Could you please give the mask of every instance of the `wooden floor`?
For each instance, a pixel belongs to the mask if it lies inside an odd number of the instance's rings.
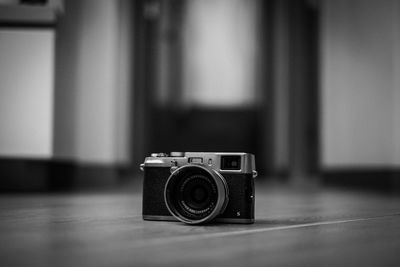
[[[321,189],[299,191],[282,187],[266,187],[258,186],[256,198],[256,223],[252,225],[224,225],[190,226],[175,222],[161,222],[141,221],[141,197],[140,190],[136,189],[113,193],[26,195],[0,195],[0,266],[208,266],[355,266],[400,266],[400,197],[371,193]]]

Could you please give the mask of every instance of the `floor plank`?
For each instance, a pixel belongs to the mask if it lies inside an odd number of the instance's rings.
[[[198,226],[191,226],[176,222],[165,222],[145,221],[141,220],[141,197],[140,190],[110,193],[93,194],[9,195],[0,196],[0,266],[165,266],[169,265],[178,266],[239,266],[340,265],[400,265],[400,198],[396,196],[368,193],[320,189],[301,191],[280,187],[258,187],[256,197],[256,223],[251,225],[217,224]]]

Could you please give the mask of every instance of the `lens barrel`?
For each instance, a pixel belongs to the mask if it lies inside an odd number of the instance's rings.
[[[199,224],[208,222],[223,212],[228,201],[228,189],[225,180],[222,175],[201,165],[189,164],[175,170],[168,179],[165,186],[164,195],[166,205],[171,214],[180,221],[190,224]]]

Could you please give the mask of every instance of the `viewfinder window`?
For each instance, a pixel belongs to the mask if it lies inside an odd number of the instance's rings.
[[[221,170],[240,170],[241,168],[241,157],[239,156],[222,156],[221,159]]]

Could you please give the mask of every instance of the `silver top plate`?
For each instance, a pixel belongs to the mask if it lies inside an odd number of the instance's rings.
[[[197,164],[202,165],[215,170],[222,173],[251,173],[254,177],[258,175],[255,169],[255,157],[253,154],[241,152],[184,152],[181,154],[179,154],[183,156],[173,156],[178,154],[175,151],[171,156],[167,156],[163,153],[152,153],[152,157],[146,157],[144,162],[141,166],[141,168],[148,167],[179,167],[184,166],[190,164]],[[240,168],[238,165],[236,169],[226,169],[222,168],[222,161],[223,156],[236,156],[240,157]]]

